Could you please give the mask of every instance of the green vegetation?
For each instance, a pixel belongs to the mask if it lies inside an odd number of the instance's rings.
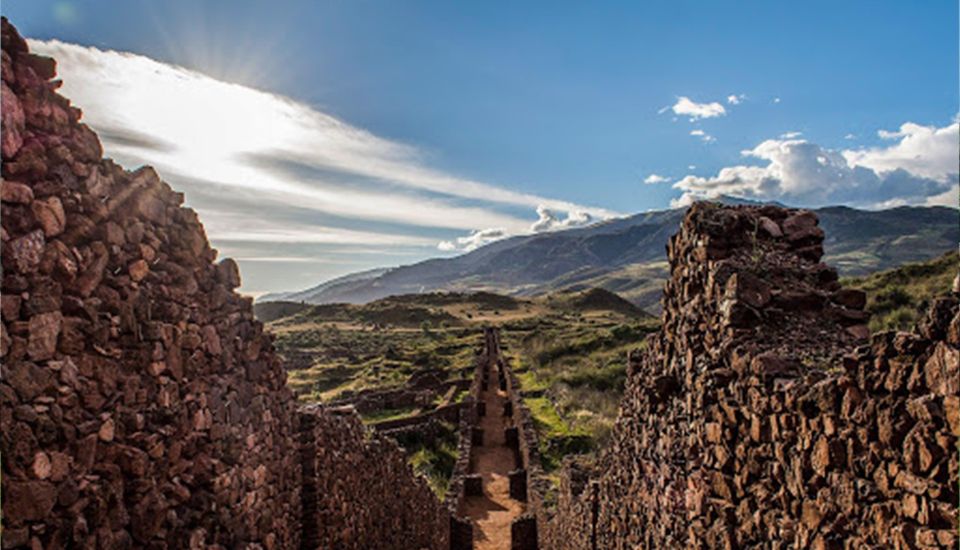
[[[307,367],[288,371],[288,383],[301,400],[308,402],[327,401],[343,397],[345,392],[372,388],[383,389],[402,386],[412,374],[425,369],[438,369],[445,372],[450,379],[469,374],[463,370],[472,365],[474,351],[479,344],[481,335],[475,329],[432,329],[428,334],[422,331],[373,329],[360,326],[347,326],[334,323],[318,324],[313,320],[301,323],[290,323],[286,320],[268,326],[277,334],[276,345],[281,354],[304,354],[310,356]]]
[[[426,440],[418,434],[411,433],[398,437],[398,442],[407,451],[409,460],[415,471],[425,476],[430,486],[438,497],[442,498],[447,490],[452,473],[458,457],[458,435],[456,427],[452,424],[446,423],[440,423],[440,434],[431,440]]]
[[[540,317],[534,322],[504,324],[502,334],[508,356],[521,384],[525,402],[530,410],[538,427],[543,465],[547,472],[556,469],[566,455],[591,453],[604,444],[615,421],[626,378],[627,352],[641,346],[645,335],[659,327],[657,321],[646,316],[639,319],[609,313],[590,315],[564,313]]]
[[[267,324],[276,335],[277,350],[291,358],[306,358],[290,364],[288,383],[303,401],[330,401],[364,389],[385,389],[403,386],[413,374],[429,369],[446,374],[447,380],[471,376],[475,352],[482,343],[482,326],[500,326],[504,351],[519,379],[526,404],[530,408],[538,428],[544,468],[554,473],[565,456],[592,453],[604,443],[614,422],[625,381],[627,352],[641,345],[644,336],[658,327],[658,321],[617,295],[604,290],[589,289],[532,299],[515,298],[486,293],[437,293],[397,296],[363,305],[334,304],[301,307],[275,306],[268,313],[284,308],[292,313]],[[456,428],[449,426],[447,434],[425,443],[412,434],[401,441],[414,467],[428,477],[434,490],[442,495],[456,459]],[[374,423],[408,416],[418,412],[413,407],[378,411],[364,415],[364,423]],[[464,399],[466,391],[454,394],[454,402]],[[434,403],[439,405],[446,396],[437,396]]]
[[[370,424],[403,418],[405,418],[413,415],[418,409],[414,407],[402,407],[404,408],[390,409],[384,409],[364,414],[361,414],[364,423]]]
[[[867,309],[871,314],[870,327],[871,331],[890,330],[910,330],[934,297],[948,291],[960,265],[960,257],[957,252],[951,252],[929,261],[905,264],[897,268],[872,274],[864,277],[846,278],[841,281],[844,286],[864,290],[867,294]]]

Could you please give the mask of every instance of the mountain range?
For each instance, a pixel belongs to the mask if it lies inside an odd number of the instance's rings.
[[[456,257],[431,259],[400,267],[375,269],[343,276],[302,291],[266,295],[258,301],[291,301],[315,304],[343,302],[362,303],[393,295],[439,291],[486,291],[519,296],[532,296],[560,290],[579,290],[595,287],[612,291],[650,312],[657,312],[661,286],[667,275],[665,248],[669,236],[676,232],[685,208],[642,213],[567,230],[512,237],[491,243]],[[922,261],[955,249],[960,238],[957,210],[946,207],[900,207],[877,211],[859,210],[842,205],[814,209],[826,234],[824,261],[836,267],[843,276],[862,275],[913,261]]]

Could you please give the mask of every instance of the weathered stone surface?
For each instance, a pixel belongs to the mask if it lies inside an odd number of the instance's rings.
[[[3,160],[12,159],[23,145],[23,134],[25,127],[25,117],[18,97],[7,85],[5,80],[2,85],[2,96],[0,102],[3,106],[0,116],[3,130],[1,146]],[[5,193],[3,200],[7,201]]]
[[[51,359],[55,353],[62,324],[62,314],[57,311],[34,315],[29,322],[29,336],[27,352],[30,359],[36,361]]]
[[[130,264],[128,271],[131,279],[135,282],[140,282],[146,277],[150,270],[146,260],[140,259]]]
[[[568,464],[563,473],[556,512],[539,518],[544,547],[563,549],[596,548],[943,548],[956,543],[958,457],[956,450],[960,421],[960,349],[960,300],[955,294],[934,301],[915,334],[880,333],[868,338],[863,293],[838,289],[836,273],[818,262],[822,234],[812,213],[769,207],[728,207],[696,203],[667,247],[672,275],[665,285],[661,330],[642,351],[631,355],[627,385],[611,444],[593,465]],[[677,383],[666,400],[655,388],[666,377]],[[769,287],[770,299],[754,289]],[[772,227],[783,227],[782,238]]]
[[[7,180],[3,180],[0,184],[0,196],[3,202],[22,204],[29,204],[34,200],[33,192],[31,188],[21,183]]]
[[[316,438],[304,443],[297,402],[286,387],[284,370],[262,325],[254,320],[250,300],[232,292],[240,283],[239,269],[231,259],[217,263],[196,214],[181,206],[183,199],[147,167],[131,173],[103,158],[97,136],[79,121],[80,112],[55,92],[53,60],[31,55],[16,30],[2,18],[2,196],[3,276],[0,377],[3,529],[3,548],[261,548],[272,550],[300,548],[308,525],[322,525],[325,548],[448,548],[449,514],[422,479],[414,474],[397,445],[378,437],[370,438],[358,418],[344,419],[325,411],[311,411]],[[304,509],[306,486],[323,487],[319,509]],[[321,467],[306,470],[312,456]]]
[[[61,234],[64,230],[66,223],[65,213],[61,202],[59,198],[54,196],[46,199],[34,201],[31,206],[35,217],[40,224],[46,237],[52,237]]]
[[[31,273],[35,271],[42,257],[45,243],[44,235],[42,230],[36,230],[13,239],[3,244],[2,262],[5,269],[12,269],[24,273]]]
[[[44,481],[10,481],[4,480],[3,492],[4,502],[4,525],[19,526],[31,521],[40,521],[48,519],[56,503],[57,495],[55,486],[51,483]],[[15,506],[7,505],[7,501],[18,504]]]
[[[218,280],[228,288],[232,289],[240,286],[241,282],[239,268],[234,259],[226,258],[217,265],[217,274]]]

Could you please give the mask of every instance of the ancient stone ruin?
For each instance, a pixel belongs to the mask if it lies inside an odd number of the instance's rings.
[[[84,548],[446,548],[449,518],[424,481],[414,475],[394,442],[365,434],[356,418],[344,418],[323,408],[298,409],[268,337],[253,317],[250,300],[233,292],[241,281],[233,260],[216,261],[195,213],[149,167],[130,172],[103,158],[97,135],[79,121],[81,112],[56,92],[55,60],[30,54],[14,27],[2,20],[2,332],[0,336],[2,420],[3,547]]]
[[[233,260],[217,261],[195,213],[148,167],[130,173],[104,158],[96,135],[79,121],[81,112],[56,92],[55,61],[31,54],[14,28],[2,19],[2,297],[0,409],[2,454],[3,548],[321,548],[370,549],[470,548],[472,525],[462,517],[462,503],[479,489],[469,461],[473,447],[490,441],[479,418],[505,418],[502,439],[516,455],[508,492],[525,510],[510,526],[513,548],[948,548],[957,546],[960,320],[956,294],[936,301],[915,333],[868,334],[863,294],[841,289],[834,270],[821,263],[823,234],[812,213],[772,207],[724,207],[703,203],[692,206],[668,249],[672,274],[663,297],[663,327],[631,361],[626,392],[611,445],[594,464],[568,464],[556,507],[547,506],[534,426],[509,365],[500,360],[496,331],[488,331],[464,408],[458,409],[461,457],[443,503],[416,474],[392,439],[365,430],[354,412],[330,406],[297,406],[269,337],[253,317],[250,300],[235,293],[241,279]],[[494,384],[504,392],[495,411],[479,398]]]
[[[647,349],[633,359],[612,445],[592,468],[574,464],[566,471],[557,512],[542,520],[547,548],[956,548],[958,527],[958,434],[960,430],[960,319],[956,294],[936,301],[916,333],[881,333],[868,339],[863,294],[840,288],[835,270],[821,263],[823,234],[813,213],[772,207],[725,207],[701,202],[690,209],[668,247],[672,276],[663,292],[663,329],[647,341]]]

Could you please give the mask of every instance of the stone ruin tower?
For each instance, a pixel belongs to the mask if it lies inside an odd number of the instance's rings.
[[[631,360],[626,391],[610,447],[593,466],[571,465],[565,473],[557,511],[543,519],[549,548],[956,548],[958,541],[958,436],[960,432],[960,318],[956,293],[936,300],[915,333],[887,332],[869,336],[864,294],[841,288],[834,270],[821,262],[823,234],[813,213],[773,207],[725,207],[707,202],[693,205],[667,247],[672,272],[663,295],[662,327]]]

